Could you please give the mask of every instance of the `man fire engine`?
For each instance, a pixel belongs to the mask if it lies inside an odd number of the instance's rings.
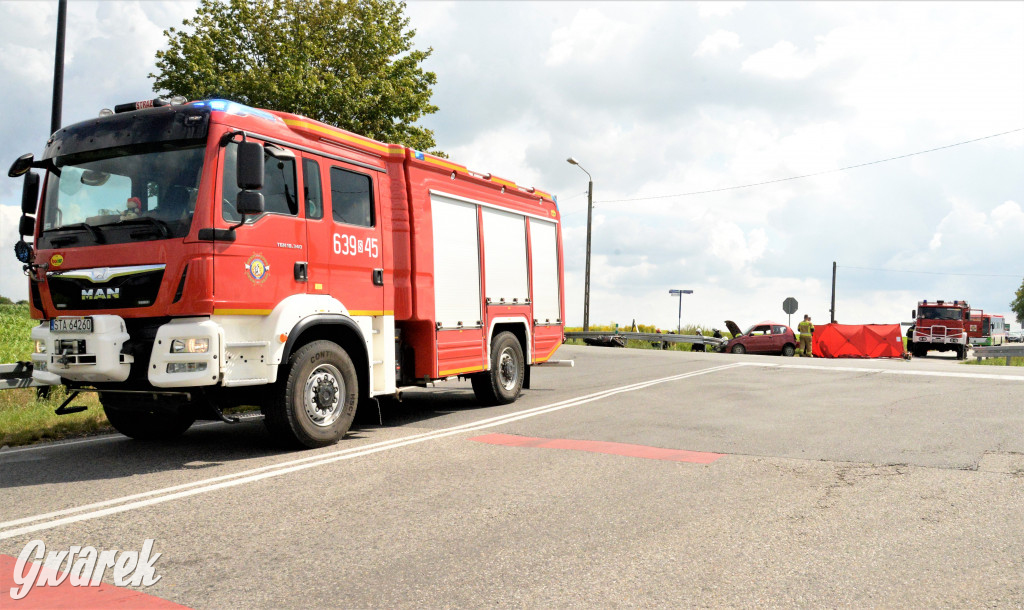
[[[916,357],[924,357],[929,350],[942,351],[954,351],[958,359],[962,360],[966,358],[968,332],[967,326],[971,310],[967,302],[962,300],[946,301],[940,300],[930,302],[926,300],[918,303],[918,308],[912,313],[915,323],[908,335],[908,350]]]
[[[159,99],[119,106],[52,134],[39,161],[25,154],[10,168],[11,177],[25,175],[20,232],[34,237],[34,247],[21,240],[16,249],[30,279],[31,314],[42,323],[32,331],[34,379],[97,393],[109,420],[121,433],[140,439],[167,438],[182,434],[197,418],[238,422],[242,417],[223,414],[237,405],[258,405],[272,434],[288,443],[314,447],[332,444],[347,433],[359,403],[454,376],[469,378],[479,400],[491,404],[512,403],[530,383],[530,367],[547,362],[563,341],[564,305],[560,216],[552,195],[401,146],[380,143],[298,115],[252,108],[225,100],[169,101]],[[32,168],[45,170],[41,199],[39,177]]]

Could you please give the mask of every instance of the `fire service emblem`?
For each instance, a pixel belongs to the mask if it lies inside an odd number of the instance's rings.
[[[260,253],[255,253],[246,262],[245,267],[248,272],[249,278],[254,284],[259,285],[265,281],[270,268]]]

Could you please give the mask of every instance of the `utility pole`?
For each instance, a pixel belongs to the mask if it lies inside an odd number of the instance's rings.
[[[567,162],[578,167],[588,175],[588,206],[587,229],[586,254],[585,281],[584,313],[583,332],[589,331],[589,304],[590,282],[591,256],[591,245],[593,194],[593,183],[592,178],[588,171],[573,157],[568,157]]]
[[[67,0],[59,0],[58,9],[57,31],[55,57],[52,100],[51,123],[50,134],[56,132],[61,125],[63,80],[64,70],[65,40]]]
[[[830,323],[835,323],[835,302],[836,280],[836,272],[837,266],[835,261],[833,262],[832,277],[831,307],[830,310]]]

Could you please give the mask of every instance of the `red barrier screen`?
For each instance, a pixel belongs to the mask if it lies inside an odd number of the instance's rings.
[[[815,357],[838,358],[901,358],[904,352],[900,324],[884,324],[850,325],[833,323],[815,327],[813,338],[813,353]]]

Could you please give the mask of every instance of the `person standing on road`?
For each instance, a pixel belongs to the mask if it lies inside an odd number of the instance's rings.
[[[798,324],[799,338],[801,346],[802,352],[801,356],[812,357],[813,359],[812,349],[813,325],[811,322],[811,317],[805,314],[803,321]]]

